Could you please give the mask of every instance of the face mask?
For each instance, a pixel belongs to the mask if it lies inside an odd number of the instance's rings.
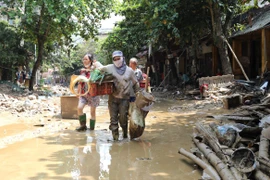
[[[123,62],[123,57],[121,57],[120,60],[116,61],[113,61],[114,65],[119,68],[120,67],[122,66]]]

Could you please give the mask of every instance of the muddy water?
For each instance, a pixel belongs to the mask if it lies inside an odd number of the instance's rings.
[[[136,180],[181,179],[185,180],[200,179],[201,175],[201,170],[196,167],[192,161],[177,153],[180,147],[188,150],[193,147],[190,136],[195,123],[199,120],[206,121],[202,117],[209,114],[223,112],[220,110],[210,109],[188,111],[184,110],[180,113],[167,109],[173,107],[183,106],[183,102],[179,101],[158,101],[148,115],[146,119],[146,128],[143,135],[139,139],[135,140],[123,139],[120,130],[120,141],[113,143],[111,133],[112,132],[108,131],[109,119],[108,111],[105,105],[98,107],[98,118],[95,131],[88,131],[79,133],[74,131],[79,122],[72,120],[62,120],[69,126],[53,133],[41,133],[41,135],[33,138],[26,138],[23,140],[15,142],[0,150],[0,169],[1,179],[24,180],[45,180],[49,179],[66,180],[70,179],[81,180],[97,180],[101,179],[122,180]],[[21,126],[14,126],[12,131],[9,131],[10,125],[4,129],[14,135],[14,129],[20,130]]]

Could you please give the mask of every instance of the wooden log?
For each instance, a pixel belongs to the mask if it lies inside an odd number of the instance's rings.
[[[199,142],[196,138],[197,137],[193,136],[193,141],[200,150],[208,160],[211,164],[217,171],[220,176],[223,180],[236,180],[236,179],[230,170],[216,155],[208,146],[203,143]]]
[[[269,140],[262,135],[260,137],[259,152],[259,157],[263,157],[269,159],[269,153],[268,155],[269,147]]]
[[[212,132],[206,129],[202,123],[196,123],[196,129],[205,139],[209,145],[217,155],[220,159],[226,162],[228,161],[228,159],[222,151],[220,147],[220,145],[217,138],[216,139],[216,135],[215,137]]]
[[[191,153],[186,151],[185,149],[181,148],[180,148],[178,152],[179,153],[191,159],[192,160],[202,168],[205,172],[206,173],[212,178],[210,179],[216,180],[220,180],[220,178],[218,174],[214,168],[210,165],[206,163]]]

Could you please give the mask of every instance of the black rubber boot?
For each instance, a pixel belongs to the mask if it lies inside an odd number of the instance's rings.
[[[123,134],[123,138],[128,138],[127,131],[127,127],[122,127]]]
[[[86,131],[87,130],[86,121],[86,114],[84,113],[83,115],[79,116],[80,127],[75,129],[78,131]]]
[[[90,119],[90,130],[94,130],[95,128],[95,120],[94,119]]]
[[[117,141],[119,137],[119,133],[118,129],[116,129],[112,131],[113,140]]]

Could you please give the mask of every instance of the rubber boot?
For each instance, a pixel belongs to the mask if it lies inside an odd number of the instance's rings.
[[[86,131],[87,130],[86,121],[86,115],[84,112],[84,114],[79,116],[80,127],[75,129],[78,131]]]
[[[119,133],[118,129],[116,129],[112,131],[112,135],[114,140],[117,141],[119,137]]]
[[[95,128],[95,120],[94,119],[90,119],[90,130],[94,130]]]
[[[127,127],[122,127],[123,134],[123,138],[128,138],[127,131]]]

